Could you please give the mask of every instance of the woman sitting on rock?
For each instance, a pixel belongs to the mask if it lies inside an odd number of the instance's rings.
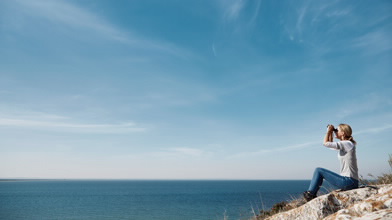
[[[317,197],[317,193],[320,188],[322,184],[324,179],[331,184],[343,190],[348,190],[358,188],[358,170],[356,154],[356,143],[352,136],[352,130],[350,126],[346,124],[340,124],[336,130],[333,125],[328,125],[327,133],[324,139],[324,146],[335,150],[339,151],[338,156],[341,166],[340,175],[329,170],[322,168],[316,168],[308,190],[303,193],[305,200],[309,201]],[[338,142],[333,142],[333,132],[335,132],[336,138],[342,140]]]

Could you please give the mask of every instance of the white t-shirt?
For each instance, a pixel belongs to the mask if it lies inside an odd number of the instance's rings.
[[[351,141],[345,140],[344,141],[336,142],[325,142],[324,146],[331,149],[339,151],[338,155],[338,159],[339,159],[341,167],[340,171],[340,175],[353,178],[358,180],[359,179],[357,162],[356,153],[356,146]]]

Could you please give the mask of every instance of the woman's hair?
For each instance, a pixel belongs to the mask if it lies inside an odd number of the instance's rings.
[[[345,133],[345,138],[346,138],[350,141],[355,145],[356,145],[356,142],[352,136],[352,128],[347,124],[339,124],[339,129]]]

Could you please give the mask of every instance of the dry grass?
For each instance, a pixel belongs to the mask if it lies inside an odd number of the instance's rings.
[[[376,177],[373,175],[372,174],[368,174],[368,176],[372,178],[374,180],[365,180],[361,175],[360,181],[362,184],[367,185],[377,185],[392,184],[392,155],[390,154],[389,153],[389,157],[388,161],[390,168],[391,168],[390,173],[385,173],[381,175]]]
[[[260,214],[255,216],[255,219],[260,220],[262,220],[281,212],[285,212],[299,207],[306,203],[306,202],[303,198],[299,198],[291,197],[291,200],[286,202],[286,201],[281,202],[274,204],[272,208],[269,210],[264,210],[264,209],[260,211]]]

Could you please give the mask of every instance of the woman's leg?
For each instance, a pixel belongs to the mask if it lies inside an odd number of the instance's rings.
[[[316,168],[310,185],[308,191],[312,193],[313,195],[317,195],[318,190],[319,190],[321,185],[322,185],[324,179],[327,181],[331,184],[339,188],[344,189],[351,189],[356,188],[357,183],[351,179],[352,178],[342,176],[326,169],[322,168]]]
[[[308,190],[311,194],[316,195],[317,195],[318,190],[319,190],[321,185],[322,185],[324,179],[322,173],[323,168],[316,168],[314,172],[313,177],[312,179]]]

